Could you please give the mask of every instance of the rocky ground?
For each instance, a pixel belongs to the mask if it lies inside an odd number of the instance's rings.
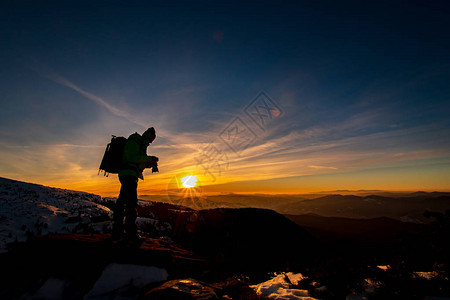
[[[43,297],[47,299],[78,299],[84,297],[90,299],[117,299],[121,298],[170,299],[245,299],[261,299],[244,281],[233,278],[222,278],[214,269],[210,262],[174,244],[158,239],[145,239],[141,245],[130,243],[109,241],[109,235],[101,234],[84,235],[80,234],[53,234],[45,236],[38,236],[25,243],[18,243],[8,253],[0,255],[0,264],[2,268],[2,279],[0,283],[1,299],[13,299],[21,297],[32,299]]]

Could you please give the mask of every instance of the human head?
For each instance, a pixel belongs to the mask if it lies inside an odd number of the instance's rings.
[[[151,143],[155,140],[156,136],[156,133],[154,128],[153,127],[150,127],[143,133],[142,137],[149,141],[149,143]]]

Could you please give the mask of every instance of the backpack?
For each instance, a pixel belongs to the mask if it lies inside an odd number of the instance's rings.
[[[123,156],[125,145],[128,140],[124,137],[117,137],[113,135],[110,142],[107,146],[99,168],[99,173],[104,170],[104,176],[108,176],[110,172],[111,173],[119,173],[122,167],[123,161]]]

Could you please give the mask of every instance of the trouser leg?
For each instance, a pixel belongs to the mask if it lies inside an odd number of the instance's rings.
[[[123,218],[124,220],[124,213],[126,198],[127,198],[126,193],[126,187],[122,183],[119,196],[115,204],[113,212],[113,237],[119,238],[123,235],[124,229]]]
[[[128,176],[130,177],[124,177],[121,181],[125,182],[126,190],[126,194],[127,196],[125,200],[125,230],[127,237],[131,238],[133,239],[137,237],[137,227],[136,223],[137,215],[137,201],[138,203],[137,194],[137,187],[138,179],[135,177]]]

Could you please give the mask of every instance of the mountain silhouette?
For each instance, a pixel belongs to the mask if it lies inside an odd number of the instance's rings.
[[[210,196],[206,199],[202,200],[202,205],[203,209],[216,208],[260,208],[273,210],[281,214],[298,215],[302,215],[310,213],[328,217],[358,218],[361,219],[385,217],[396,219],[403,222],[424,223],[430,221],[422,215],[426,210],[442,212],[450,208],[450,193],[440,192],[390,193],[381,191],[377,194],[356,195],[346,194],[314,195],[315,194],[295,195],[265,195],[257,194],[251,195],[229,194]],[[168,202],[167,197],[147,196],[140,197],[143,199],[149,200],[156,199],[159,201]]]

